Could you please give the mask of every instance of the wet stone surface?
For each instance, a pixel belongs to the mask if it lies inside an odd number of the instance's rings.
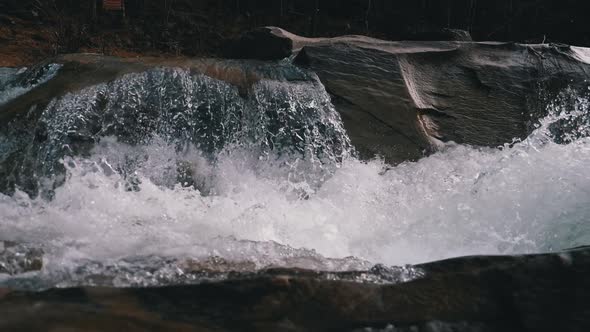
[[[0,241],[0,275],[4,274],[13,275],[21,274],[26,272],[37,271],[41,270],[43,266],[43,250],[36,248],[31,248],[24,245],[8,241]]]
[[[365,272],[326,273],[295,269],[277,269],[235,274],[224,280],[193,285],[139,288],[97,288],[83,287],[30,292],[0,289],[0,330],[47,331],[63,330],[74,331],[110,331],[122,329],[129,331],[401,331],[587,331],[590,326],[587,289],[589,285],[586,276],[590,270],[590,251],[587,247],[569,250],[558,254],[492,257],[478,256],[453,259],[416,266],[422,273],[416,278],[409,278],[402,282],[350,282],[369,274],[383,278],[397,274],[380,266]]]

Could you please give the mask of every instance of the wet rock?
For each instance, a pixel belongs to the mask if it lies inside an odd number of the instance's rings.
[[[544,115],[547,97],[542,95],[554,96],[567,87],[585,89],[590,78],[590,50],[561,44],[538,44],[534,45],[493,42],[472,42],[468,33],[460,30],[436,30],[417,33],[408,36],[409,41],[387,41],[361,36],[345,36],[333,38],[305,38],[276,27],[265,27],[264,38],[279,41],[292,40],[291,54],[296,54],[295,63],[316,72],[330,94],[336,107],[341,114],[352,141],[365,159],[378,155],[393,163],[417,159],[450,141],[462,144],[497,147],[525,137],[530,133],[536,120]],[[272,50],[263,57],[272,58]],[[244,49],[244,58],[251,54]],[[251,40],[244,44],[256,45]],[[283,53],[275,59],[287,56]]]
[[[43,251],[38,248],[34,248],[29,246],[8,241],[0,241],[0,274],[16,275],[28,272],[41,270],[43,266]]]
[[[566,87],[585,90],[590,74],[590,53],[588,49],[563,45],[526,45],[510,43],[485,43],[446,41],[435,42],[421,41],[391,42],[360,36],[346,36],[334,38],[304,38],[275,27],[268,27],[256,32],[281,41],[290,40],[291,53],[298,54],[293,62],[316,73],[332,97],[332,101],[342,118],[349,137],[363,159],[367,159],[379,155],[392,164],[417,159],[451,141],[462,144],[497,147],[525,137],[530,133],[538,119],[546,114],[547,101]],[[314,80],[308,72],[295,70],[288,66],[252,61],[121,59],[91,55],[68,55],[52,60],[63,65],[57,76],[46,84],[0,106],[0,122],[7,122],[16,114],[28,112],[38,113],[54,98],[89,86],[111,81],[126,74],[144,71],[157,66],[179,67],[202,73],[235,86],[244,98],[251,97],[251,86],[262,79],[280,79],[293,82]],[[41,125],[36,136],[41,140],[46,136]],[[281,67],[281,73],[277,74],[276,67]]]
[[[206,260],[200,260],[188,259],[180,263],[180,267],[185,271],[190,272],[197,272],[202,271],[223,273],[226,272],[242,272],[255,271],[256,267],[255,263],[248,261],[229,261],[221,257],[216,256],[207,258]]]
[[[225,82],[237,88],[242,95],[247,95],[250,88],[262,79],[270,79],[294,81],[309,81],[313,77],[298,68],[283,66],[267,66],[263,63],[252,61],[220,61],[212,59],[158,58],[122,58],[86,53],[79,54],[67,54],[48,59],[32,67],[25,72],[19,72],[16,82],[24,88],[34,86],[38,83],[45,83],[27,92],[20,98],[13,98],[0,105],[0,124],[11,120],[15,115],[27,112],[34,108],[43,108],[52,100],[70,93],[74,93],[88,87],[109,82],[131,73],[137,73],[156,68],[179,68],[202,74],[217,80]],[[53,72],[50,80],[42,79],[47,72]]]
[[[187,164],[208,166],[227,145],[240,146],[259,155],[255,158],[260,161],[274,153],[300,157],[316,165],[296,175],[315,186],[322,180],[321,173],[340,162],[343,156],[350,154],[352,147],[328,95],[313,73],[288,63],[265,63],[257,61],[221,61],[209,59],[124,59],[87,54],[61,56],[51,60],[60,66],[55,76],[0,105],[0,175],[0,192],[11,194],[18,188],[35,197],[40,192],[50,199],[53,190],[64,183],[65,166],[62,161],[65,157],[87,157],[99,143],[106,149],[112,147],[114,142],[106,137],[131,146],[146,146],[156,142],[173,147],[178,158],[153,180],[159,185],[171,187],[178,183],[208,192],[207,181],[195,173]],[[146,159],[137,155],[115,160],[114,169],[105,169],[110,173],[115,170],[125,178],[128,190],[137,190],[139,182],[133,174]],[[42,75],[33,69],[22,74],[24,82],[37,82]],[[311,159],[315,150],[320,158]],[[317,177],[310,169],[318,170]]]
[[[544,104],[539,97],[543,93],[555,95],[567,87],[585,89],[590,75],[590,49],[549,44],[529,45],[510,43],[441,41],[437,42],[417,41],[390,42],[361,36],[347,36],[328,39],[300,37],[274,27],[274,35],[293,39],[293,51],[298,53],[294,63],[316,72],[330,94],[337,109],[341,113],[344,123],[353,143],[366,159],[379,154],[394,163],[420,158],[426,152],[435,150],[447,142],[495,147],[526,137],[531,131],[536,120],[544,115]]]
[[[123,328],[128,331],[150,330],[155,331],[244,331],[443,331],[587,331],[590,327],[589,293],[583,290],[590,288],[590,248],[580,248],[556,254],[503,257],[467,257],[420,265],[425,274],[407,282],[393,283],[352,282],[344,278],[331,279],[318,272],[286,269],[263,271],[255,274],[237,275],[226,281],[187,286],[126,289],[100,288],[52,289],[42,292],[0,291],[0,330],[78,330],[108,331]]]

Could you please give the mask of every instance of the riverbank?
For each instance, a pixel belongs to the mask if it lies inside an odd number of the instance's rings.
[[[38,24],[32,21],[22,19],[12,16],[0,15],[0,67],[29,67],[59,53],[55,28],[49,25]],[[116,30],[102,32],[90,37],[87,43],[77,49],[75,53],[93,53],[116,56],[124,58],[145,57],[183,57],[179,54],[155,49],[139,49],[133,40],[133,36],[124,30]]]
[[[584,15],[590,9],[587,2],[564,5],[548,0],[537,0],[481,2],[474,6],[474,0],[440,1],[388,1],[384,0],[356,1],[345,6],[335,0],[309,1],[302,0],[254,1],[221,0],[215,2],[179,0],[171,1],[125,0],[125,13],[102,11],[99,2],[85,1],[80,2],[60,0],[5,0],[0,3],[0,66],[20,66],[33,64],[50,55],[69,53],[89,52],[126,57],[143,56],[162,56],[213,57],[223,55],[223,47],[226,41],[237,37],[244,32],[262,26],[279,26],[304,37],[331,37],[345,35],[364,35],[386,40],[449,40],[449,29],[467,30],[475,41],[512,41],[522,43],[562,43],[579,46],[590,46],[590,40]]]

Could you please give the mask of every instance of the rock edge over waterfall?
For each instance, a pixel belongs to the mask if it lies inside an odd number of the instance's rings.
[[[362,36],[346,36],[334,38],[303,38],[278,28],[260,28],[239,40],[235,50],[244,58],[277,59],[290,56],[293,63],[306,70],[300,72],[281,65],[283,79],[296,81],[311,80],[311,72],[316,74],[332,98],[332,102],[340,114],[352,143],[365,160],[379,155],[392,164],[417,159],[449,142],[479,146],[497,147],[528,136],[540,118],[547,114],[547,103],[567,88],[586,93],[590,71],[590,49],[552,44],[530,45],[511,43],[455,41],[385,41]],[[33,105],[42,106],[50,99],[65,93],[113,80],[129,72],[140,72],[155,67],[177,67],[186,68],[226,82],[237,87],[244,96],[250,87],[261,79],[270,78],[269,63],[263,61],[122,59],[92,55],[65,55],[49,61],[65,64],[55,79],[0,107],[0,120],[6,121],[11,114],[27,112]]]
[[[590,49],[557,44],[539,44],[533,45],[495,42],[445,41],[385,41],[362,36],[347,36],[332,38],[308,38],[297,36],[279,28],[268,27],[257,30],[256,34],[246,34],[241,46],[244,53],[257,57],[296,56],[293,63],[316,72],[330,94],[337,109],[341,114],[352,141],[366,159],[378,154],[395,163],[420,158],[424,153],[451,141],[461,144],[497,147],[528,136],[538,118],[545,115],[545,100],[550,99],[567,87],[577,89],[586,89],[590,75]],[[264,40],[269,52],[262,55],[249,52],[257,43],[247,41],[258,36]],[[285,52],[286,45],[292,46]]]
[[[70,55],[51,59],[50,63],[8,75],[12,78],[0,90],[16,91],[0,108],[0,192],[10,193],[20,189],[34,196],[39,192],[51,195],[53,189],[63,184],[64,158],[88,156],[99,143],[114,139],[119,143],[134,146],[146,146],[158,141],[174,148],[176,161],[169,165],[170,174],[154,181],[172,187],[178,183],[207,192],[206,180],[200,177],[195,181],[189,180],[198,172],[186,160],[193,149],[211,165],[220,154],[245,149],[257,160],[273,162],[287,155],[301,158],[300,165],[284,165],[291,179],[306,180],[316,186],[353,148],[326,91],[313,73],[287,63],[266,63],[258,61],[221,61],[210,59],[177,60],[137,59],[131,60],[93,55]],[[146,160],[144,156],[131,161],[122,161],[114,166],[116,173],[125,174],[125,179],[134,182],[129,178]],[[50,75],[48,68],[60,68]]]

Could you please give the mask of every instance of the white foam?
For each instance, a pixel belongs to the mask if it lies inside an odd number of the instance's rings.
[[[0,105],[4,104],[28,92],[39,85],[45,83],[55,76],[62,65],[54,64],[50,64],[45,68],[45,72],[33,82],[21,83],[15,81],[19,75],[27,74],[27,68],[0,68]]]
[[[56,189],[53,200],[31,199],[21,191],[12,196],[0,196],[0,239],[41,245],[46,252],[44,271],[66,270],[88,261],[110,263],[136,257],[204,258],[217,255],[232,261],[251,261],[258,267],[275,265],[337,270],[368,267],[367,261],[392,265],[423,262],[463,255],[528,253],[558,250],[590,243],[590,172],[590,142],[588,128],[588,100],[565,93],[562,101],[550,105],[551,112],[528,139],[499,149],[473,147],[449,144],[439,152],[421,160],[391,167],[378,160],[363,162],[350,157],[317,189],[311,190],[303,181],[291,179],[283,167],[291,167],[297,160],[272,163],[245,148],[232,149],[230,145],[217,155],[216,164],[211,164],[192,148],[181,153],[157,138],[148,145],[132,147],[107,138],[93,150],[91,157],[64,161],[69,174],[64,185]],[[166,180],[179,162],[189,162],[194,174],[205,182],[206,194]],[[130,191],[125,178],[113,171],[127,156],[135,153],[143,160],[134,174],[140,190]],[[351,256],[359,259],[336,261],[324,258],[343,258]],[[555,139],[556,125],[558,130],[559,141]]]
[[[265,243],[272,241],[295,248],[313,249],[323,256],[339,258],[354,256],[374,262],[394,265],[423,262],[460,255],[525,253],[556,250],[589,243],[590,227],[586,222],[590,214],[590,173],[586,172],[590,161],[590,140],[583,138],[567,145],[559,145],[551,142],[535,145],[528,140],[506,149],[477,149],[465,146],[449,146],[446,150],[414,163],[407,163],[384,170],[386,165],[379,161],[364,163],[351,158],[309,199],[297,199],[286,190],[290,185],[286,179],[266,176],[229,156],[223,157],[215,167],[204,167],[212,179],[216,194],[204,197],[194,189],[161,187],[149,180],[151,170],[139,174],[141,191],[127,191],[119,175],[108,176],[102,171],[89,172],[89,161],[71,161],[67,183],[57,190],[54,201],[31,200],[23,194],[0,198],[0,234],[9,239],[44,244],[55,249],[62,256],[53,259],[81,259],[105,260],[144,255],[161,255],[197,257],[215,255],[238,260],[253,260],[263,264],[281,264],[281,257],[272,257],[273,253],[254,250],[232,238]],[[165,147],[153,147],[150,157],[160,156]],[[97,153],[92,159],[98,163],[108,157]]]

